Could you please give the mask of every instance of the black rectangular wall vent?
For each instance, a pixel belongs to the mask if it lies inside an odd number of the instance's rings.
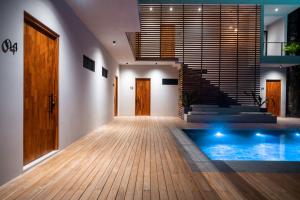
[[[162,79],[162,84],[165,85],[178,85],[178,79]]]
[[[102,67],[102,76],[106,78],[108,77],[108,70],[106,68]]]
[[[84,55],[83,56],[83,67],[92,71],[95,72],[95,61]]]

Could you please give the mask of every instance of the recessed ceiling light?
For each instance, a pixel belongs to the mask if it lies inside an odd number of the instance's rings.
[[[169,10],[172,11],[173,11],[173,7],[170,7]]]
[[[201,12],[202,8],[200,7],[199,6],[198,11]]]
[[[113,41],[113,45],[115,46],[116,45],[116,41]]]
[[[154,9],[151,7],[148,9],[151,11]]]
[[[239,30],[236,28],[233,30],[236,32]]]
[[[279,10],[279,8],[275,8],[275,12],[278,12]]]

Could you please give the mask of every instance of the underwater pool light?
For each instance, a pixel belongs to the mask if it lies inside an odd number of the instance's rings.
[[[262,134],[261,133],[257,133],[254,135],[258,136],[262,136]]]
[[[296,132],[295,135],[299,137],[300,135],[300,133],[298,132]]]
[[[221,132],[217,132],[215,135],[215,136],[220,137],[224,136],[223,135]]]

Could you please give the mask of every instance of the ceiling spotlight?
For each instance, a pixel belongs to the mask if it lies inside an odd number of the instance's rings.
[[[236,28],[233,30],[236,32],[239,30]]]
[[[116,45],[116,41],[113,41],[113,45],[115,46]]]
[[[152,11],[154,9],[151,7],[150,6],[149,11]]]
[[[275,8],[275,12],[278,12],[279,10],[279,8]]]
[[[173,7],[171,7],[170,6],[169,11],[173,11]]]
[[[199,6],[198,11],[201,12],[202,8],[200,7]]]

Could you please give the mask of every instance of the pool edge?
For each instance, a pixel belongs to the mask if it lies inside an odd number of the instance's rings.
[[[177,146],[182,153],[185,159],[193,172],[246,172],[277,173],[300,173],[300,162],[296,161],[247,161],[225,160],[212,160],[207,157],[204,152],[202,152],[186,134],[182,129],[176,128],[171,128],[170,131],[175,139]]]

